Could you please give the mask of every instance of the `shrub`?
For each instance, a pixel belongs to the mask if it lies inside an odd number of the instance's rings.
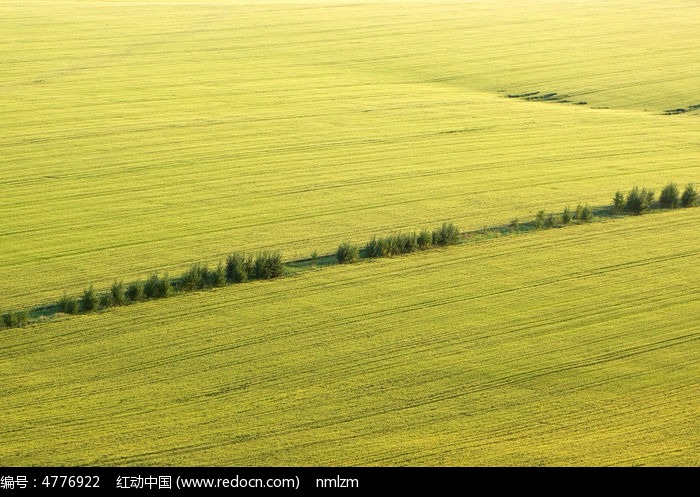
[[[690,207],[694,206],[698,204],[698,193],[693,184],[687,184],[683,193],[681,197],[681,207]]]
[[[254,268],[252,256],[246,256],[241,253],[232,253],[227,257],[226,264],[226,277],[229,282],[236,283],[246,282],[254,273]]]
[[[96,293],[92,285],[88,289],[84,290],[83,295],[80,302],[80,306],[83,312],[91,312],[98,309],[99,301]]]
[[[155,273],[148,278],[143,287],[143,293],[146,298],[158,299],[159,298],[166,298],[172,294],[172,288],[170,278],[166,272],[161,278]]]
[[[509,227],[512,232],[518,232],[520,229],[520,223],[518,218],[515,218],[511,220],[509,224]]]
[[[217,265],[215,269],[209,271],[208,278],[208,284],[213,287],[221,287],[225,286],[227,281],[225,268],[221,260]]]
[[[539,210],[541,211],[538,211],[535,217],[534,224],[536,229],[540,229],[544,226],[545,222],[546,215],[544,210]]]
[[[112,298],[112,305],[117,306],[121,306],[127,303],[124,286],[122,282],[114,281],[110,289]]]
[[[659,205],[663,208],[674,209],[678,207],[680,203],[680,192],[678,187],[675,183],[671,182],[664,187],[661,192],[659,199]]]
[[[127,296],[130,302],[136,302],[143,301],[145,297],[145,292],[144,283],[139,280],[130,283],[126,292],[126,296]]]
[[[208,270],[206,265],[202,265],[199,263],[194,263],[181,277],[180,284],[183,291],[191,291],[203,288],[208,285]]]
[[[373,236],[367,244],[365,248],[366,255],[371,258],[382,257],[384,256],[384,240],[381,238],[376,238],[376,236]]]
[[[557,216],[553,213],[549,213],[546,217],[544,221],[544,226],[547,227],[555,227],[558,223]]]
[[[102,309],[106,309],[111,307],[114,306],[114,300],[113,296],[111,292],[106,292],[108,293],[101,294],[99,298],[99,307]]]
[[[636,186],[628,193],[625,208],[627,211],[635,215],[640,215],[646,212],[651,208],[654,196],[654,192],[643,188],[641,190]]]
[[[432,235],[430,231],[424,228],[419,234],[416,241],[419,249],[425,249],[429,248],[432,244]]]
[[[78,301],[74,297],[64,294],[60,300],[59,299],[58,305],[61,311],[67,314],[77,314],[79,310]]]
[[[259,279],[271,279],[279,277],[284,274],[284,265],[282,261],[282,257],[280,252],[269,252],[265,251],[257,255],[255,262],[255,276]]]
[[[579,204],[576,209],[576,219],[585,222],[589,222],[593,220],[593,215],[592,208],[587,204],[583,205]]]
[[[2,317],[4,325],[8,328],[20,328],[24,327],[28,324],[29,320],[29,313],[25,310],[16,311],[12,310],[8,310]]]
[[[171,296],[173,292],[173,288],[168,273],[165,273],[162,278],[158,278],[156,274],[151,277],[155,283],[155,289],[154,298],[165,298]]]
[[[460,238],[460,233],[458,227],[452,223],[444,222],[441,228],[433,230],[432,243],[435,245],[443,246],[457,244]]]
[[[398,244],[401,253],[410,253],[414,252],[418,249],[417,236],[415,232],[410,232],[397,235]]]
[[[357,247],[349,242],[343,242],[337,247],[336,257],[339,263],[351,263],[356,261],[359,257],[359,251]]]
[[[564,210],[561,216],[561,220],[562,224],[566,225],[572,222],[572,216],[571,212],[570,207],[567,206]]]
[[[625,197],[621,190],[617,190],[613,198],[613,208],[616,213],[622,213],[625,209]]]

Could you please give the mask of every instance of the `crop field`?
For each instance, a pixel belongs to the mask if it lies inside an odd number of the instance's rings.
[[[0,307],[31,305],[81,291],[89,282],[104,288],[115,278],[138,278],[156,269],[174,272],[195,260],[217,260],[231,250],[281,249],[288,258],[330,251],[343,239],[364,240],[374,232],[436,225],[447,219],[472,229],[576,202],[607,203],[615,189],[697,180],[700,161],[698,112],[665,117],[663,110],[700,104],[700,48],[695,41],[700,28],[700,6],[695,2],[581,2],[520,2],[241,4],[234,2],[81,2],[7,1],[0,3],[0,89],[0,219]],[[531,91],[557,92],[588,105],[534,102],[506,98],[506,94]]]
[[[373,235],[432,227],[450,220],[467,232],[577,205],[608,206],[615,190],[700,182],[700,3],[689,0],[386,1],[0,0],[0,311],[54,303],[62,296],[164,272],[177,274],[194,262],[217,263],[233,251],[281,250],[286,261],[333,253],[340,242],[364,243]],[[249,283],[0,331],[0,465],[296,465],[700,465],[699,401],[700,209],[681,209],[485,240],[393,258],[305,270],[277,281]]]
[[[322,269],[273,282],[253,283],[47,323],[40,331],[35,326],[3,336],[2,375],[3,418],[0,452],[6,464],[151,465],[206,464],[237,465],[619,465],[697,465],[700,436],[697,428],[700,322],[696,319],[700,298],[696,269],[700,245],[683,243],[696,237],[700,208],[516,236],[402,257]]]

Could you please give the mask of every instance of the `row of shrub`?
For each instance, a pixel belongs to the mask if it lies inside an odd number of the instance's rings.
[[[286,273],[280,252],[261,252],[255,257],[241,253],[232,253],[227,258],[225,264],[221,262],[214,268],[210,268],[205,264],[195,263],[178,278],[171,279],[166,272],[162,277],[154,273],[144,281],[140,280],[127,284],[115,281],[108,291],[98,294],[91,285],[79,298],[64,294],[57,304],[61,312],[69,314],[85,313],[147,300],[165,298],[177,293],[224,286],[228,284],[241,283],[256,279],[271,279],[279,277]],[[426,229],[419,232],[398,233],[380,237],[373,236],[364,248],[365,255],[370,258],[393,256],[427,249],[431,247],[458,244],[462,237],[458,227],[451,223],[444,223],[441,227],[431,231]],[[700,195],[692,183],[688,184],[682,193],[675,183],[669,183],[663,189],[656,203],[654,191],[635,186],[626,195],[618,189],[613,198],[613,212],[640,215],[656,207],[671,209],[696,206],[700,203]],[[593,220],[593,209],[587,204],[579,204],[573,212],[568,206],[561,214],[547,213],[542,210],[536,214],[533,225],[538,229],[565,225],[575,222],[589,222]],[[30,316],[27,310],[10,310],[2,315],[2,324],[8,328],[24,327],[30,322]],[[360,249],[348,241],[337,246],[336,258],[339,263],[350,263],[360,259]],[[515,218],[510,224],[511,230],[518,231],[521,223]]]
[[[626,194],[619,190],[614,194],[613,201],[613,208],[615,212],[619,214],[624,213],[635,215],[641,215],[656,207],[667,209],[674,209],[680,207],[688,208],[689,207],[697,206],[700,200],[700,196],[692,183],[687,184],[682,194],[677,184],[672,182],[663,187],[657,203],[654,202],[655,192],[646,188],[640,188],[636,185]]]
[[[255,279],[270,279],[282,276],[285,270],[281,254],[277,252],[262,252],[255,257],[239,253],[233,253],[228,256],[225,264],[221,262],[211,269],[206,264],[194,263],[178,278],[170,278],[167,273],[161,276],[153,274],[144,281],[139,280],[126,284],[115,281],[109,290],[98,295],[92,285],[85,290],[79,299],[65,294],[57,303],[61,312],[68,314],[86,313],[98,310],[149,300],[166,298],[174,294],[224,286],[228,284],[240,283]]]
[[[456,244],[461,240],[461,234],[458,227],[452,223],[445,223],[432,231],[425,229],[419,233],[413,232],[392,234],[382,237],[373,236],[364,248],[365,256],[371,258],[386,257],[414,252],[418,250],[424,250],[434,246],[444,246]],[[336,258],[339,263],[352,263],[359,259],[360,250],[357,246],[347,242],[340,244],[336,252]]]
[[[14,328],[23,327],[27,325],[29,321],[29,315],[28,311],[24,310],[8,310],[2,317],[2,321],[5,327],[10,328]]]
[[[547,213],[543,210],[538,211],[534,219],[533,224],[536,229],[556,227],[570,224],[574,222],[582,222],[587,223],[592,221],[594,216],[592,208],[587,204],[583,205],[579,204],[573,212],[568,205],[561,214],[553,213]],[[511,222],[510,227],[515,230],[519,230],[519,223],[517,219]]]

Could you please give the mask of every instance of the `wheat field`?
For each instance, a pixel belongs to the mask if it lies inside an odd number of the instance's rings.
[[[0,1],[0,311],[55,302],[61,296],[165,271],[175,274],[196,260],[214,263],[233,251],[281,250],[286,260],[333,252],[340,241],[365,242],[371,235],[434,226],[449,220],[470,231],[584,203],[609,205],[615,190],[700,182],[700,47],[700,4],[690,1],[367,1],[23,1]],[[0,465],[699,465],[698,445],[699,210],[684,209],[488,240],[406,256],[301,272],[278,281],[253,283],[0,331]],[[517,97],[533,93],[556,96],[550,102]]]

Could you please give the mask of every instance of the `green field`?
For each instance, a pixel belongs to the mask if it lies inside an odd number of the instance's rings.
[[[3,336],[2,378],[3,422],[0,451],[6,464],[153,465],[163,464],[282,465],[574,465],[699,464],[697,431],[700,322],[693,318],[700,303],[696,269],[700,248],[682,243],[696,236],[700,209],[548,231],[356,265],[335,266],[278,281],[241,285],[124,308],[97,315],[75,317]]]
[[[233,250],[281,249],[287,260],[331,252],[343,239],[362,244],[373,234],[435,226],[450,220],[471,231],[575,204],[608,205],[615,190],[700,180],[700,94],[700,4],[693,1],[490,1],[456,2],[34,1],[7,0],[0,3],[0,311],[55,302],[64,292],[76,295],[90,284],[105,290],[115,278],[129,281],[159,270],[177,274],[194,261],[216,262]],[[0,332],[0,465],[53,464],[316,465],[698,465],[700,461],[698,355],[700,208],[500,238],[403,257],[307,271],[279,281],[241,285]],[[570,103],[526,101],[509,95],[533,92],[563,94]],[[665,110],[688,109],[681,115],[665,115]]]

